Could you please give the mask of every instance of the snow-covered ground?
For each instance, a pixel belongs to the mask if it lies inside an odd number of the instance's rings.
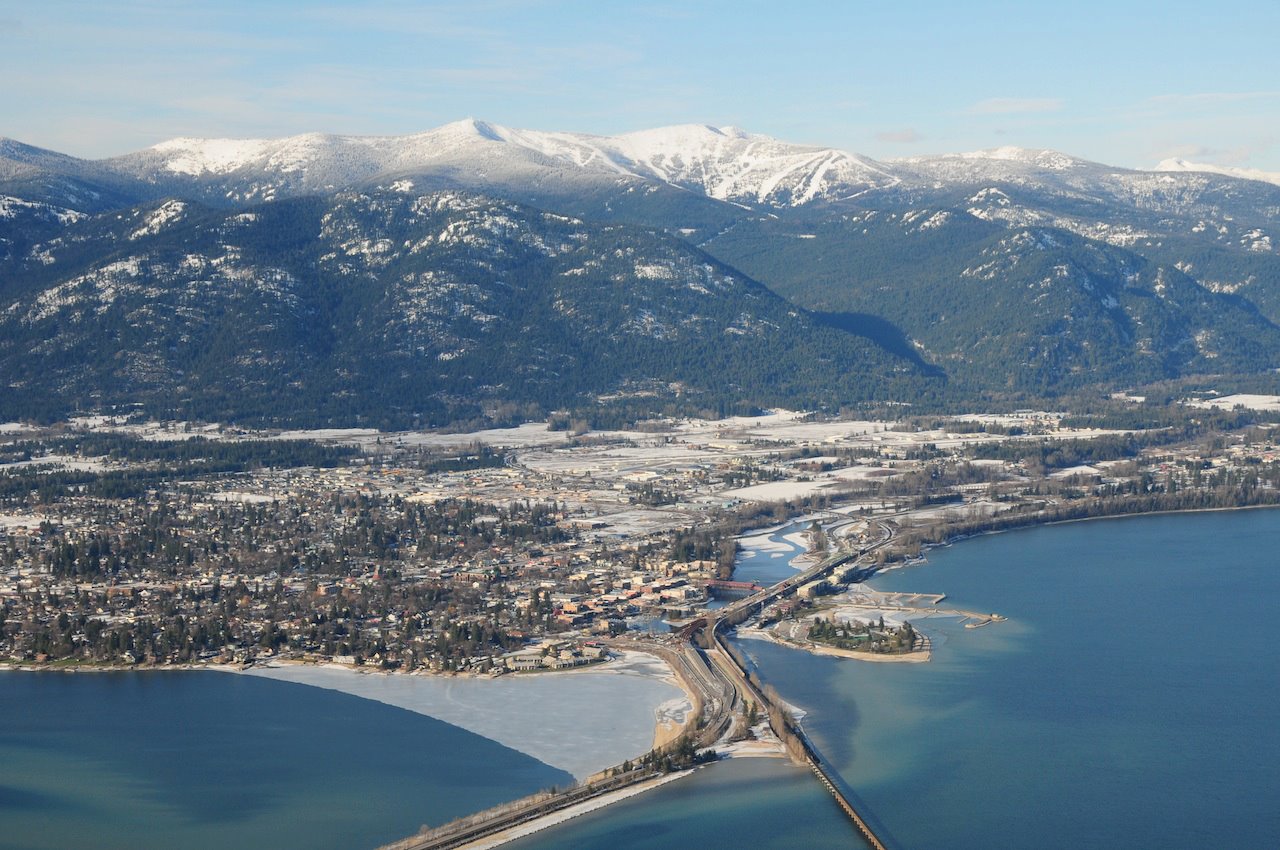
[[[231,502],[244,504],[263,503],[271,503],[284,496],[279,497],[265,494],[234,491],[225,491],[214,494],[210,497],[213,501]]]
[[[361,428],[305,429],[282,431],[276,437],[282,440],[354,441],[366,438],[376,439],[381,433],[375,429]]]
[[[1195,172],[1220,174],[1236,178],[1260,181],[1280,185],[1280,172],[1267,172],[1262,170],[1191,162],[1178,158],[1171,158],[1160,161],[1153,170],[1161,172]]]
[[[778,527],[767,531],[759,532],[737,538],[740,549],[743,553],[753,552],[762,552],[786,554],[794,551],[793,546],[782,540],[775,540],[772,535],[777,532]],[[797,544],[803,549],[806,545],[801,542]]]
[[[0,469],[10,470],[34,466],[50,466],[72,471],[101,471],[106,467],[102,461],[91,459],[82,459],[60,455],[46,455],[46,456],[4,464],[0,464]]]
[[[829,479],[812,481],[775,481],[727,491],[720,494],[723,498],[748,501],[773,502],[803,498],[833,487],[836,483]]]
[[[754,420],[745,430],[750,437],[762,439],[786,439],[801,442],[813,442],[834,443],[868,435],[886,433],[886,423],[865,421],[820,421],[816,422],[794,421],[795,415],[790,419],[774,418]]]
[[[43,517],[31,514],[0,514],[0,530],[9,530],[22,527],[29,528],[37,528],[43,520]]]
[[[1252,394],[1235,394],[1214,399],[1191,402],[1191,406],[1206,408],[1214,408],[1224,410],[1230,410],[1239,405],[1249,409],[1273,412],[1280,412],[1280,396]]]

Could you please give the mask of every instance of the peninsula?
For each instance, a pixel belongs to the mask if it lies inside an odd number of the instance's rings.
[[[939,594],[878,594],[863,579],[957,537],[1032,524],[1120,514],[1280,503],[1277,432],[1267,413],[1176,405],[1161,410],[1156,427],[1121,427],[1123,406],[1105,418],[1041,412],[850,420],[781,411],[735,419],[650,421],[630,430],[572,433],[540,424],[469,434],[355,431],[257,432],[221,426],[96,417],[47,426],[7,424],[0,447],[0,651],[10,665],[44,669],[134,669],[210,665],[329,664],[380,672],[506,677],[591,666],[619,653],[638,650],[661,658],[689,696],[689,711],[643,748],[583,781],[572,795],[538,799],[509,810],[534,818],[640,786],[755,740],[810,764],[822,778],[822,757],[723,638],[729,630],[857,659],[926,660],[930,646],[919,619],[941,615],[963,616],[972,627],[1000,621],[1000,614],[946,609]],[[767,587],[735,579],[734,569],[741,535],[795,517],[806,519],[808,556],[790,578]]]

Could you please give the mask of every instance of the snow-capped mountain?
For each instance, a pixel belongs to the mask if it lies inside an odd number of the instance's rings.
[[[1280,172],[1269,172],[1256,169],[1252,169],[1192,162],[1179,158],[1169,158],[1158,163],[1154,170],[1162,172],[1193,172],[1218,174],[1241,179],[1265,182],[1280,186]]]
[[[761,285],[669,234],[600,224],[457,191],[412,193],[388,188],[260,204],[251,211],[213,210],[178,200],[76,220],[32,250],[0,255],[0,407],[5,416],[64,415],[82,398],[113,406],[140,405],[161,415],[287,423],[375,422],[443,424],[507,405],[533,416],[574,405],[594,407],[596,394],[681,397],[689,406],[819,404],[828,396],[854,400],[872,387],[936,384],[909,358],[895,357],[861,336],[826,326]]]
[[[612,160],[630,173],[699,191],[715,199],[765,205],[802,205],[810,202],[849,199],[868,189],[895,185],[899,179],[889,168],[875,160],[833,149],[790,144],[730,127],[716,128],[703,125],[685,125],[598,139],[593,142]]]
[[[1000,180],[1037,175],[1106,170],[1106,166],[1073,157],[1053,150],[1006,147],[947,155],[914,157],[891,160],[888,165],[919,180],[929,180],[942,183],[961,183]]]
[[[56,188],[87,184],[77,197],[83,207],[106,188],[117,193],[132,188],[136,201],[178,196],[231,205],[405,181],[418,188],[464,188],[515,198],[541,200],[538,193],[568,195],[679,191],[707,199],[768,209],[857,201],[875,193],[919,194],[959,187],[1012,186],[1105,203],[1120,202],[1167,212],[1227,186],[1240,193],[1232,178],[1268,179],[1269,175],[1167,161],[1153,173],[1117,168],[1051,151],[1006,147],[978,152],[884,161],[827,147],[793,144],[735,128],[690,124],[609,136],[516,129],[468,118],[414,135],[377,137],[307,134],[281,139],[172,139],[141,151],[106,160],[86,161],[0,139],[0,191],[12,180],[43,187],[39,200],[77,209]]]
[[[309,134],[274,140],[174,138],[145,150],[92,164],[11,142],[0,148],[0,177],[41,169],[77,176],[90,171],[127,175],[154,187],[218,186],[229,201],[266,200],[289,194],[349,188],[383,177],[415,174],[428,179],[480,186],[554,177],[563,180],[629,184],[657,182],[695,191],[716,199],[756,204],[790,205],[849,197],[869,188],[891,186],[899,180],[883,163],[829,148],[791,144],[732,128],[684,125],[608,137],[585,134],[520,130],[468,118],[421,134],[395,137],[368,137]]]
[[[213,407],[229,393],[253,400],[264,417],[285,385],[301,400],[326,399],[333,420],[377,409],[389,415],[469,416],[477,401],[562,406],[634,391],[722,404],[820,398],[835,405],[896,384],[937,392],[1048,393],[1215,374],[1273,376],[1280,359],[1280,186],[1186,163],[1155,172],[1118,168],[1053,151],[1013,148],[885,161],[708,125],[685,125],[611,136],[521,130],[470,119],[406,137],[308,135],[272,140],[176,139],[111,160],[87,161],[0,139],[0,336],[0,394],[32,405],[95,397],[96,380],[117,388],[113,403],[188,397]],[[861,377],[838,371],[850,359],[865,363]],[[254,382],[263,368],[271,372],[270,393]],[[84,379],[86,357],[106,370]]]
[[[424,178],[474,188],[554,178],[613,186],[658,183],[690,190],[718,200],[771,205],[792,205],[851,197],[869,188],[893,185],[898,179],[885,166],[867,158],[827,148],[791,144],[732,128],[684,125],[608,137],[574,133],[519,130],[470,118],[419,134],[397,137],[364,137],[309,134],[277,140],[176,139],[106,162],[111,168],[153,183],[180,182],[220,185],[235,200],[269,199],[302,191],[337,190],[392,176]]]

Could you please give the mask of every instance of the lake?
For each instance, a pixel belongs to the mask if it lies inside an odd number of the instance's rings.
[[[806,711],[804,725],[896,845],[905,848],[1280,847],[1280,652],[1271,627],[1280,594],[1280,511],[1240,511],[1144,517],[1053,526],[973,539],[930,553],[928,563],[886,574],[872,582],[880,589],[947,593],[946,606],[1001,613],[1010,621],[966,630],[957,621],[931,618],[918,622],[935,642],[930,664],[876,664],[817,656],[756,640],[738,642],[783,697]],[[751,847],[862,846],[816,782],[779,763],[766,767],[732,762],[707,769],[699,785],[688,779],[512,846],[524,850],[567,846],[616,850],[662,846],[647,835],[683,823],[704,846],[735,846],[728,836],[748,833]]]
[[[768,681],[805,713],[804,726],[898,848],[1280,847],[1280,650],[1271,632],[1280,592],[1280,510],[1158,516],[1061,525],[978,538],[930,553],[928,563],[887,573],[873,582],[880,589],[947,593],[946,606],[999,613],[1009,620],[973,630],[946,618],[917,621],[934,641],[929,664],[878,664],[818,656],[756,640],[738,641]],[[433,823],[569,779],[568,774],[455,726],[372,701],[292,683],[209,672],[75,675],[5,672],[0,681],[0,847],[370,847]],[[706,847],[796,848],[865,846],[810,773],[778,760],[741,759],[712,766],[663,787],[514,843],[511,848],[663,848],[687,841]],[[767,558],[744,552],[744,568],[790,570],[775,556],[791,529],[767,536]]]
[[[63,850],[68,847],[184,849],[256,847],[347,850],[374,846],[412,834],[424,823],[436,823],[546,787],[572,783],[572,776],[490,740],[426,716],[333,691],[291,683],[211,671],[111,673],[67,673],[0,671],[0,849]]]

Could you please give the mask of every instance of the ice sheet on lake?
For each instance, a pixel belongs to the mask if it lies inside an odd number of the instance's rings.
[[[657,718],[678,714],[680,701],[689,709],[686,694],[671,682],[670,673],[660,659],[629,652],[625,658],[596,669],[487,678],[428,676],[360,672],[337,666],[288,665],[250,668],[248,674],[341,691],[431,716],[496,741],[581,778],[649,751],[653,743]]]

